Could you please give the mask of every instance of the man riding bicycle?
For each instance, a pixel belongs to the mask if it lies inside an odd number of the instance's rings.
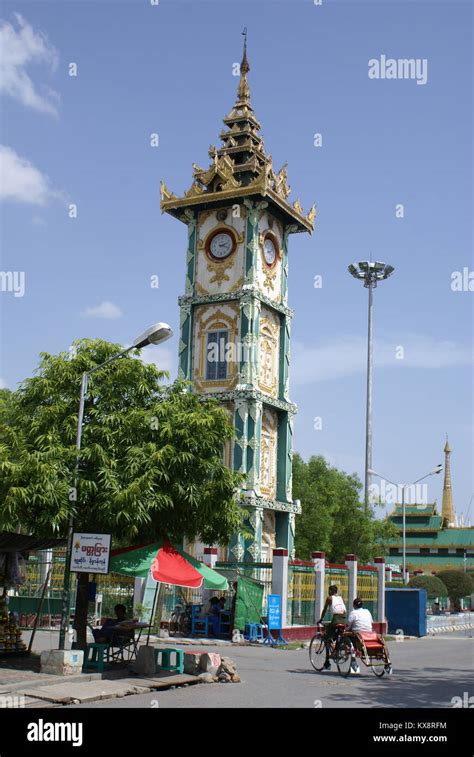
[[[329,652],[330,642],[334,635],[337,624],[346,624],[346,608],[343,599],[338,593],[338,587],[332,584],[329,588],[329,593],[324,605],[319,622],[321,625],[328,608],[331,612],[331,619],[325,629],[326,651],[326,657],[324,669],[330,670]]]

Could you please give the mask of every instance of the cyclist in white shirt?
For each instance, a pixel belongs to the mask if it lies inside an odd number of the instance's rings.
[[[325,633],[326,640],[329,642],[332,638],[337,624],[342,624],[346,623],[346,607],[342,598],[338,593],[338,587],[332,584],[329,588],[329,593],[322,611],[319,623],[322,623],[327,610],[331,610],[331,622],[326,626]],[[326,658],[324,667],[326,670],[330,669],[328,646],[326,646]]]

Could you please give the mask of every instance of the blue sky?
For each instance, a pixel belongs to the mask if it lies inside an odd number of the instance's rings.
[[[473,384],[473,291],[452,291],[452,272],[472,271],[472,5],[467,2],[350,2],[324,1],[238,2],[118,2],[3,2],[2,17],[1,131],[3,178],[1,271],[25,271],[25,294],[0,291],[2,315],[0,383],[11,388],[34,371],[39,351],[64,351],[76,337],[100,337],[125,344],[151,323],[163,319],[179,330],[177,298],[184,290],[186,231],[183,225],[159,212],[159,179],[178,194],[190,186],[192,161],[203,166],[234,100],[237,83],[231,67],[241,59],[242,27],[247,26],[252,102],[276,169],[288,160],[289,183],[305,209],[317,203],[317,228],[313,236],[293,235],[290,247],[290,304],[294,309],[291,393],[300,410],[295,423],[295,448],[305,456],[322,453],[336,466],[364,475],[366,291],[346,273],[349,262],[370,258],[391,262],[397,270],[375,293],[374,468],[396,482],[411,482],[441,462],[446,432],[451,443],[454,499],[458,512],[466,512],[473,492],[472,388]],[[427,59],[428,83],[419,86],[414,79],[369,79],[368,60],[381,57]],[[176,373],[177,338],[142,355]],[[441,501],[442,476],[430,479],[428,499]],[[159,133],[159,148],[150,147],[151,133]],[[77,205],[77,219],[67,215],[70,202]],[[313,146],[314,133],[322,134],[322,147]],[[159,289],[150,288],[151,275],[159,276]],[[404,218],[396,218],[396,204],[404,205]],[[314,276],[322,276],[322,288],[314,288]],[[316,416],[322,418],[322,430],[314,430]],[[69,76],[70,64],[77,64],[77,76]],[[396,359],[396,348],[403,347],[404,359]]]

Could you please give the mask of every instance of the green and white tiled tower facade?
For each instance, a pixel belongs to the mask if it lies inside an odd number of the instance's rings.
[[[245,46],[236,103],[224,122],[225,128],[220,135],[222,147],[208,149],[212,164],[206,169],[193,164],[193,183],[183,197],[177,197],[161,184],[161,209],[187,224],[186,280],[185,293],[180,299],[179,375],[192,382],[193,390],[218,398],[227,409],[235,425],[237,438],[224,452],[226,463],[246,475],[241,501],[250,514],[249,523],[253,536],[250,540],[237,533],[229,544],[228,558],[232,560],[258,561],[271,558],[271,549],[277,546],[293,550],[294,520],[300,506],[292,500],[292,419],[296,409],[289,397],[290,332],[292,313],[288,306],[288,238],[294,232],[313,232],[315,207],[305,216],[298,200],[289,204],[286,165],[278,172],[273,171],[271,156],[265,154],[259,123],[253,112],[247,78],[249,69]]]

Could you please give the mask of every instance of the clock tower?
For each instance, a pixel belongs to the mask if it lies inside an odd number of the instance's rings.
[[[193,391],[216,397],[228,411],[236,429],[236,439],[223,451],[226,463],[246,476],[241,493],[242,504],[249,513],[248,527],[252,534],[251,540],[237,533],[229,543],[228,559],[240,561],[271,560],[272,548],[285,547],[292,553],[295,515],[299,512],[299,503],[292,501],[292,421],[296,408],[289,396],[290,331],[292,312],[288,306],[288,239],[292,233],[313,231],[315,208],[305,215],[299,201],[289,202],[286,163],[277,173],[273,168],[271,155],[266,154],[259,123],[253,112],[247,78],[249,70],[245,42],[236,101],[230,113],[223,120],[225,126],[219,136],[223,145],[209,148],[210,166],[206,169],[193,163],[193,183],[181,198],[161,184],[161,209],[187,225],[186,279],[185,294],[179,300],[180,312],[179,375],[191,381]]]

